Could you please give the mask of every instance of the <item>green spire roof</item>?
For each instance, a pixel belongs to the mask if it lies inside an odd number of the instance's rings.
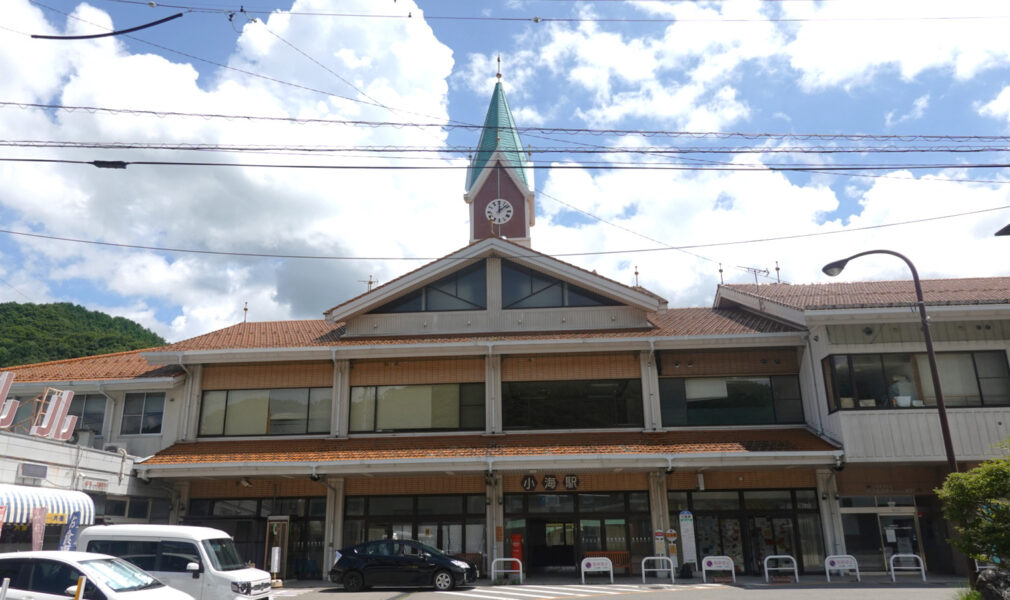
[[[495,86],[482,131],[477,150],[470,163],[467,173],[466,189],[470,190],[491,157],[497,151],[501,151],[507,161],[515,170],[526,186],[530,187],[530,183],[523,147],[520,139],[500,81]]]

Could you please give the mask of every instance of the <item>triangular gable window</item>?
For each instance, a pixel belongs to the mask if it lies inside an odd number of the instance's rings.
[[[570,307],[615,306],[621,303],[558,279],[504,260],[502,260],[502,305],[504,309],[516,309]]]
[[[486,263],[482,261],[451,274],[433,283],[398,298],[372,311],[377,314],[392,313],[429,312],[478,310],[486,310]]]

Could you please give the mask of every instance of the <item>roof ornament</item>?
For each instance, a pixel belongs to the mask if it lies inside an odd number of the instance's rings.
[[[501,66],[501,55],[499,54],[497,58],[498,67],[497,71],[496,76],[499,81],[502,79]]]

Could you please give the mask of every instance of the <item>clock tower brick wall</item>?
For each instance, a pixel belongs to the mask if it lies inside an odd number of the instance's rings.
[[[522,192],[500,163],[496,163],[488,177],[473,197],[472,208],[471,239],[476,241],[491,237],[500,236],[511,239],[528,239],[530,235],[529,221],[525,199]],[[491,225],[486,216],[487,205],[496,198],[502,198],[510,202],[514,211],[511,219],[500,226],[500,235],[498,225]]]

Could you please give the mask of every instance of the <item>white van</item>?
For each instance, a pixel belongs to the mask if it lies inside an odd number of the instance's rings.
[[[121,557],[152,574],[167,585],[190,594],[197,600],[264,600],[270,598],[271,584],[270,574],[261,570],[247,567],[238,555],[232,539],[225,531],[206,527],[163,525],[123,525],[93,525],[80,532],[77,545],[78,549]]]

